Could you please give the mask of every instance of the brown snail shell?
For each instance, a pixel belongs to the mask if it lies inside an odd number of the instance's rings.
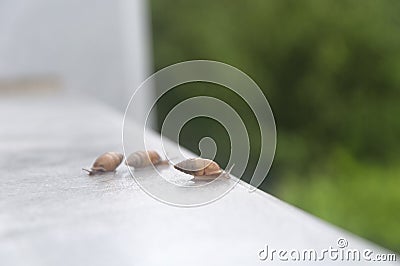
[[[191,158],[193,159],[188,159],[181,162],[175,165],[174,164],[174,168],[180,171],[193,176],[197,179],[203,180],[214,179],[220,176],[225,176],[223,177],[230,178],[229,173],[232,168],[228,171],[224,171],[217,163],[213,161],[208,159],[198,158]]]
[[[168,164],[168,160],[162,160],[160,155],[155,151],[150,150],[152,151],[138,151],[133,153],[128,156],[125,162],[125,164],[131,167],[138,168],[142,168],[147,167],[151,165],[155,165]]]
[[[83,168],[83,170],[87,171],[89,175],[97,174],[99,173],[110,172],[115,171],[115,170],[121,163],[124,157],[123,154],[122,154],[115,152],[106,152],[98,157],[94,162],[93,165],[90,170],[86,169]]]

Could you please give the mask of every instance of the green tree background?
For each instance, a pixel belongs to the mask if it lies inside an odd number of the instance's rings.
[[[400,118],[400,1],[392,0],[326,0],[274,0],[222,1],[207,0],[199,1],[170,0],[158,1],[152,0],[151,5],[155,66],[157,70],[174,63],[194,59],[210,59],[224,62],[237,67],[252,77],[263,90],[273,110],[277,125],[278,138],[276,158],[268,178],[262,185],[261,189],[348,230],[395,251],[400,252]],[[186,84],[193,90],[185,90],[180,86],[166,95],[157,105],[160,123],[171,108],[181,100],[197,95],[210,95],[235,105],[238,112],[248,117],[246,125],[250,131],[252,155],[244,177],[247,181],[256,161],[260,139],[256,121],[245,103],[234,94],[213,90],[213,85]],[[181,144],[196,152],[198,141],[201,137],[210,135],[218,140],[218,152],[216,160],[223,165],[229,153],[229,145],[226,141],[226,133],[222,127],[210,119],[201,118],[192,121],[183,128]]]

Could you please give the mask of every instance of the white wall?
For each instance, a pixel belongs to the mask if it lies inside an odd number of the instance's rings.
[[[66,89],[73,92],[78,91],[87,97],[94,97],[102,100],[122,111],[125,109],[131,93],[149,74],[151,69],[150,61],[149,12],[146,0],[91,0],[87,1],[71,0],[1,0],[0,5],[0,79],[40,76],[55,76],[59,78]],[[143,118],[144,107],[137,106],[139,120]],[[148,91],[143,102],[149,101],[152,97],[152,92]]]

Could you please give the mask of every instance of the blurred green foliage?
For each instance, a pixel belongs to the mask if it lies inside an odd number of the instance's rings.
[[[222,1],[207,0],[199,1],[152,1],[151,3],[155,64],[157,70],[174,63],[194,59],[209,59],[221,61],[237,67],[252,77],[263,90],[273,110],[277,125],[278,137],[277,153],[270,176],[261,188],[314,214],[393,250],[400,251],[400,146],[400,1],[394,0],[326,0],[276,0]],[[228,92],[213,89],[213,85],[188,84],[198,89],[186,90],[179,87],[166,95],[158,105],[160,121],[175,104],[184,99],[197,95],[209,95],[220,98],[235,106],[238,111],[248,117],[246,125],[249,129],[252,142],[252,153],[249,168],[245,175],[249,175],[256,162],[259,140],[257,124],[245,103]],[[215,133],[217,138],[226,139],[222,127],[206,119],[199,119],[186,128],[180,143],[196,152],[199,138]],[[221,154],[219,148],[216,160],[222,164],[230,148],[223,144]]]

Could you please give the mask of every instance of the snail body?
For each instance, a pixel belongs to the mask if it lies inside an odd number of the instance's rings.
[[[175,165],[174,164],[174,168],[180,171],[190,175],[194,176],[195,179],[201,180],[205,180],[214,179],[220,176],[225,176],[223,177],[229,178],[229,173],[232,168],[228,171],[224,171],[217,163],[213,161],[208,159],[198,158],[191,158],[193,159],[188,159],[181,162]]]
[[[160,155],[155,151],[138,151],[133,153],[128,156],[125,162],[125,164],[131,167],[138,168],[142,168],[147,167],[151,165],[155,165],[168,164],[168,160],[162,160]]]
[[[115,152],[106,152],[98,157],[94,162],[93,165],[90,170],[86,169],[83,168],[83,170],[87,171],[89,175],[92,175],[107,172],[113,172],[121,163],[124,157],[123,154],[122,154]]]

